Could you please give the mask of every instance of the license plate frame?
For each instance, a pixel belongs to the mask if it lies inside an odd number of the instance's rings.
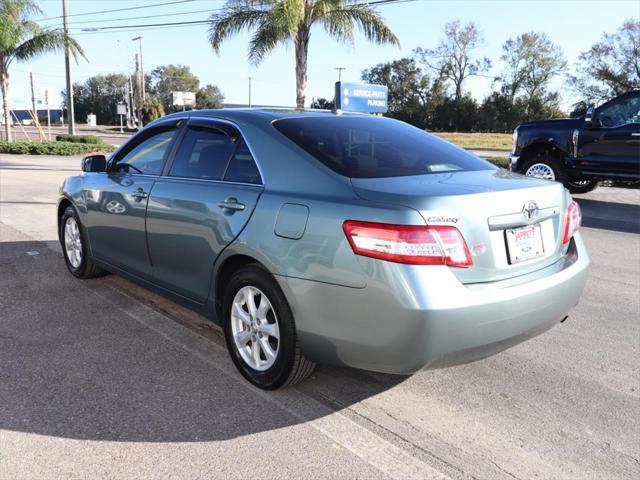
[[[510,264],[516,264],[542,257],[545,253],[541,227],[540,223],[521,227],[505,230],[505,236],[507,247],[508,260]]]

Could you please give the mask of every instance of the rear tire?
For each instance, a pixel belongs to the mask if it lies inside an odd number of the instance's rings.
[[[578,180],[580,179],[573,179],[568,181],[567,187],[572,194],[582,194],[587,193],[594,190],[599,185],[598,181],[590,179]]]
[[[525,160],[521,171],[524,175],[538,178],[542,178],[559,182],[566,186],[568,185],[568,175],[561,159],[556,155],[545,150],[536,150],[530,157]]]
[[[64,259],[69,272],[77,278],[86,279],[102,276],[108,273],[105,270],[97,266],[93,261],[89,252],[87,238],[84,230],[76,211],[72,206],[68,206],[64,211],[61,218],[59,226],[60,230],[59,237],[61,241]]]
[[[223,314],[225,338],[230,355],[236,367],[247,380],[262,389],[271,390],[301,382],[313,372],[315,364],[305,358],[300,350],[292,312],[285,297],[273,277],[260,266],[253,264],[241,268],[232,275],[223,295]]]

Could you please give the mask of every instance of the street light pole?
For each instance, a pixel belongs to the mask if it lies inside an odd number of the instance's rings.
[[[74,102],[70,68],[69,47],[67,39],[68,33],[67,4],[67,0],[63,0],[63,29],[65,37],[64,53],[65,59],[66,92],[66,100],[68,111],[68,130],[69,134],[75,134]]]
[[[335,70],[338,70],[339,76],[338,82],[339,81],[340,83],[341,79],[341,75],[342,71],[348,69],[345,67],[335,67]]]
[[[252,100],[251,96],[252,92],[251,93],[252,87],[252,78],[253,77],[249,76],[249,81],[248,100],[248,105],[250,109],[252,106]]]

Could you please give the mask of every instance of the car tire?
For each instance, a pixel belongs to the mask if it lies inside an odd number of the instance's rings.
[[[101,276],[107,273],[105,270],[97,266],[93,261],[89,252],[86,234],[75,209],[69,205],[63,212],[59,226],[60,229],[59,236],[66,265],[70,273],[78,278],[87,279]]]
[[[587,193],[594,190],[599,185],[598,181],[590,179],[578,180],[580,179],[572,179],[568,181],[567,187],[572,194],[582,194]]]
[[[558,181],[567,187],[568,178],[566,170],[561,159],[557,156],[546,150],[537,150],[528,158],[524,162],[521,171],[524,175]]]
[[[300,350],[293,315],[286,299],[273,276],[258,264],[250,264],[238,270],[232,275],[223,295],[223,313],[225,338],[230,355],[236,367],[247,380],[262,389],[273,390],[300,382],[309,376],[315,368],[315,363],[306,359]]]

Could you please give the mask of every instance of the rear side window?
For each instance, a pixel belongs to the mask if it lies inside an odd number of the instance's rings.
[[[195,126],[189,126],[183,138],[172,165],[170,175],[172,176],[216,180],[222,179],[226,167],[235,145],[229,137],[223,132],[214,128]]]
[[[244,140],[241,140],[236,149],[232,157],[224,177],[224,180],[228,181],[255,184],[261,184],[262,182],[260,174],[256,164]]]
[[[492,165],[434,136],[404,123],[371,116],[348,116],[305,117],[277,120],[273,124],[276,129],[335,172],[351,178],[376,178],[418,175],[456,171],[485,170],[496,169]]]

